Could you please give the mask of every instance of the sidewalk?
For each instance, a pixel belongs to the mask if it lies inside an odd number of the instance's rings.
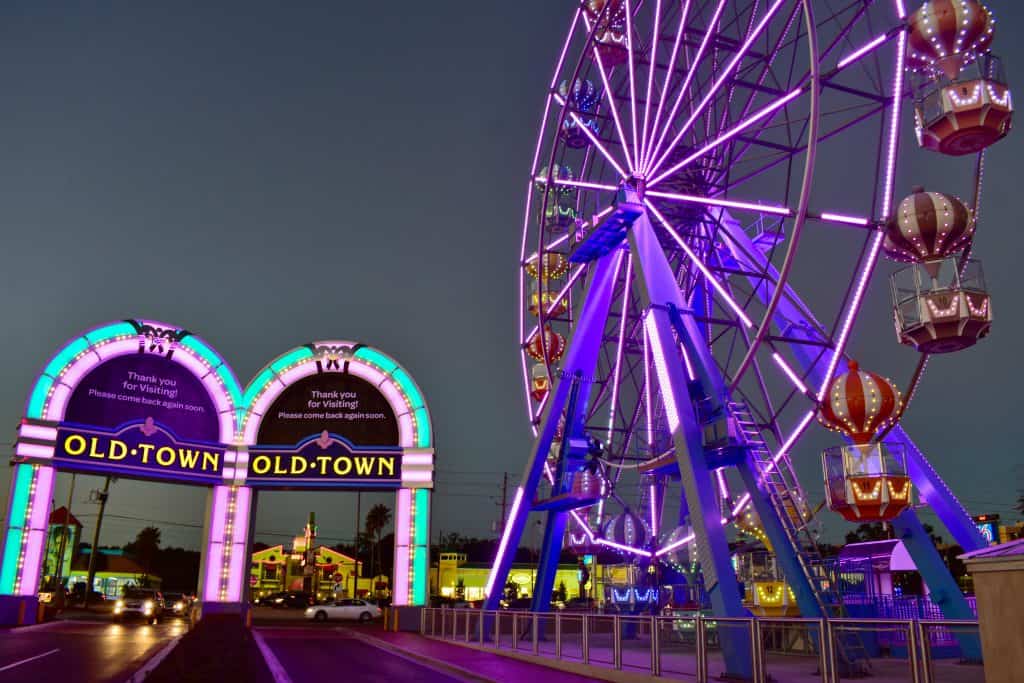
[[[412,658],[422,660],[435,667],[452,670],[460,675],[480,681],[492,681],[496,683],[504,683],[512,681],[527,681],[531,683],[588,683],[601,680],[651,680],[646,676],[634,678],[629,674],[624,677],[606,677],[596,678],[570,672],[587,668],[577,663],[552,661],[550,666],[535,664],[516,658],[514,653],[497,654],[465,645],[457,645],[412,633],[375,630],[359,632],[359,635],[381,647]],[[568,665],[564,671],[554,668],[556,664]]]

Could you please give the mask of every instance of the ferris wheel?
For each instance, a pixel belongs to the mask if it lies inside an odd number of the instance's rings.
[[[725,536],[728,523],[755,526],[770,540],[805,615],[829,613],[811,527],[815,511],[796,475],[790,456],[816,417],[854,442],[824,459],[830,507],[852,519],[893,519],[911,507],[910,480],[964,547],[975,547],[979,537],[966,512],[896,422],[919,381],[928,355],[967,347],[989,333],[991,309],[979,266],[968,257],[980,201],[984,148],[1008,133],[1012,103],[997,61],[990,53],[992,18],[978,2],[929,2],[909,15],[902,0],[845,3],[792,0],[587,0],[576,9],[547,94],[527,190],[521,254],[519,334],[527,416],[536,438],[487,587],[489,606],[495,606],[528,512],[549,513],[533,607],[545,609],[562,538],[582,548],[611,548],[642,564],[680,566],[680,550],[692,548],[717,615],[741,614]],[[900,341],[923,353],[904,394],[885,379],[848,363],[847,346],[867,288],[882,253],[911,264],[893,280],[894,314]],[[919,146],[947,155],[974,154],[974,182],[966,203],[951,195],[920,189],[897,205],[895,179],[903,116],[913,115]]]

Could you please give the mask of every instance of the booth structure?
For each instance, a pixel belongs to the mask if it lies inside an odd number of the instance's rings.
[[[32,387],[18,431],[0,564],[0,624],[28,624],[36,620],[39,584],[56,471],[60,470],[203,486],[209,488],[199,592],[205,612],[240,612],[247,595],[252,525],[259,489],[395,491],[395,568],[393,600],[396,605],[424,605],[427,598],[430,492],[433,486],[434,454],[430,416],[422,393],[410,375],[394,359],[367,345],[345,341],[314,342],[291,350],[271,362],[243,389],[227,363],[209,344],[184,329],[153,321],[128,320],[96,327],[71,340],[51,358]]]
[[[1024,656],[1024,613],[1020,608],[1019,596],[1024,592],[1024,538],[1014,541],[973,551],[960,556],[974,580],[985,668],[985,679],[987,683],[1015,683],[1021,680],[1021,663]]]

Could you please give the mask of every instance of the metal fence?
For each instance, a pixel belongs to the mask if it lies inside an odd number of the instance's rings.
[[[630,615],[589,612],[559,612],[541,613],[513,610],[485,611],[474,609],[424,608],[421,613],[421,634],[441,639],[665,678],[706,683],[723,674],[738,674],[728,669],[730,662],[742,661],[750,670],[742,675],[755,683],[771,681],[819,680],[825,683],[839,683],[840,679],[869,674],[873,683],[984,683],[984,668],[963,653],[976,651],[957,636],[976,643],[979,636],[977,621],[935,621],[883,619],[728,618]],[[940,654],[936,642],[953,651]],[[878,643],[901,643],[902,647],[883,646]]]

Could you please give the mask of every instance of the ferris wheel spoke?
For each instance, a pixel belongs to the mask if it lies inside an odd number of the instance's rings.
[[[626,172],[610,152],[605,147],[594,133],[585,124],[575,111],[567,110],[566,112],[572,119],[579,128],[588,138],[595,148],[599,150],[610,165],[619,173],[620,177],[624,179],[629,176]],[[566,101],[559,93],[555,93],[552,96],[561,106],[566,107]],[[628,153],[624,147],[624,153]]]
[[[639,158],[641,151],[638,133],[637,103],[635,79],[635,69],[636,51],[633,47],[635,36],[633,29],[633,13],[631,0],[624,0],[626,9],[625,15],[626,21],[627,49],[627,57],[629,88],[629,99],[632,128],[632,136],[634,155]]]
[[[690,63],[673,105],[669,112],[663,129],[652,146],[641,170],[646,174],[650,164],[650,159],[656,156],[660,151],[661,146],[670,131],[671,123],[679,113],[679,109],[687,98],[691,96],[690,88],[698,70],[697,66],[701,63],[712,37],[718,35],[716,31],[726,4],[726,0],[719,0],[715,12],[706,27],[698,49],[693,59]],[[666,77],[666,83],[670,78],[674,63],[669,65],[670,72]]]
[[[672,51],[666,67],[666,73],[661,88],[661,94],[658,100],[658,104],[650,130],[651,137],[658,129],[665,100],[668,98],[668,88],[671,81],[684,31],[689,14],[691,0],[685,0],[680,12],[680,16]],[[645,155],[640,162],[641,167],[646,166],[651,151],[650,147],[653,140],[647,139],[647,147]],[[656,61],[652,61],[651,70],[655,71]],[[648,133],[645,125],[645,138]],[[651,94],[647,98],[650,100]]]
[[[643,169],[644,175],[654,175],[665,162],[672,151],[684,137],[692,125],[704,111],[715,95],[733,72],[747,53],[754,41],[762,34],[785,0],[774,0],[773,4],[766,11],[764,15],[705,94],[688,119],[681,127],[675,137],[665,150],[658,155],[656,161]]]
[[[697,160],[713,152],[720,146],[728,142],[740,133],[746,130],[780,110],[805,92],[806,88],[801,87],[793,90],[771,104],[766,106],[723,133],[697,151],[689,155],[675,165],[649,180],[648,185],[652,188],[667,178],[682,170]]]
[[[631,152],[621,120],[620,114],[613,95],[614,91],[611,86],[603,59],[597,46],[593,44],[590,48],[608,100],[608,107],[611,112],[620,143],[629,169],[631,173],[635,172],[638,164],[634,158],[635,150]],[[584,19],[589,34],[594,28],[584,12]]]

